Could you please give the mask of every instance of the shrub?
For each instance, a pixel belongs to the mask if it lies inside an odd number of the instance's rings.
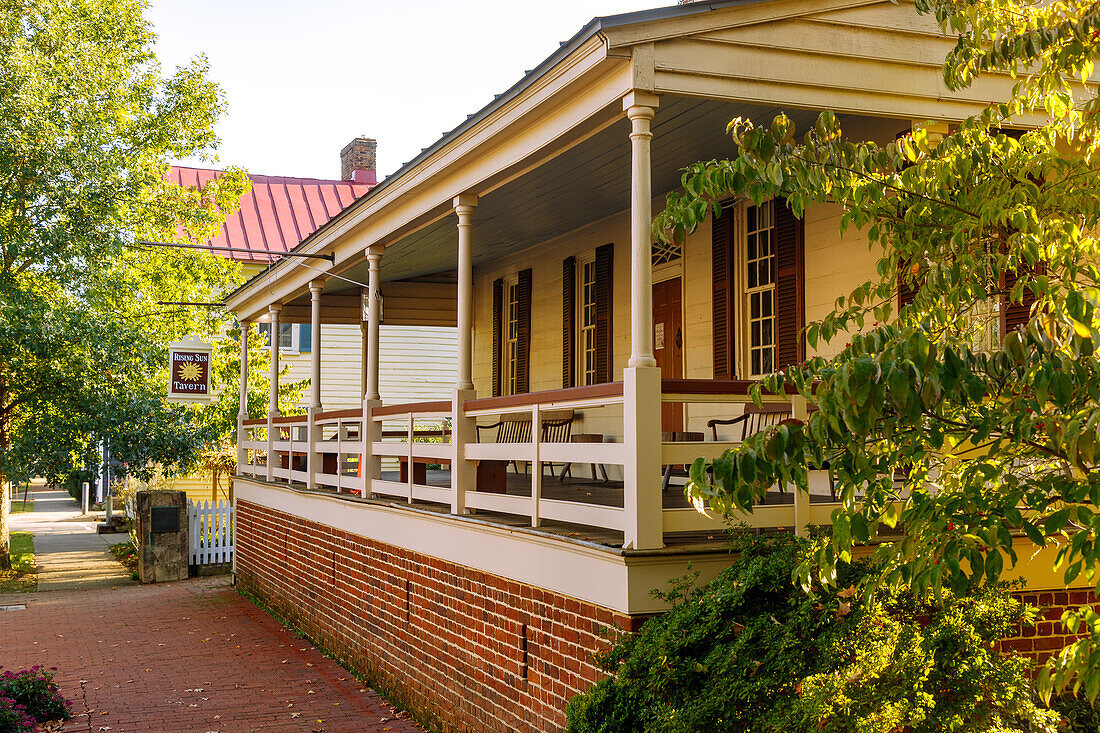
[[[54,670],[48,671],[37,665],[28,670],[14,671],[5,671],[0,674],[0,698],[8,698],[25,711],[25,714],[38,723],[71,718],[70,701],[64,699],[54,681]],[[0,726],[0,733],[6,733],[6,729]],[[11,730],[17,731],[22,730],[17,727]],[[33,723],[29,730],[35,729]]]
[[[958,598],[945,593],[938,604],[917,602],[908,592],[882,592],[867,604],[855,588],[870,568],[860,563],[841,567],[836,591],[804,595],[792,582],[792,573],[801,561],[807,545],[793,538],[741,539],[738,559],[714,581],[698,589],[686,578],[661,595],[672,605],[670,612],[646,622],[638,633],[621,637],[599,661],[610,676],[569,702],[568,733],[784,732],[905,733],[1054,731],[1058,715],[1038,707],[1033,698],[1026,659],[997,653],[992,646],[1015,624],[1032,617],[1035,612],[997,589]]]
[[[34,718],[28,715],[24,706],[18,703],[13,699],[0,693],[0,733],[33,733],[36,727],[36,722]]]
[[[78,502],[82,501],[82,483],[87,481],[90,485],[90,490],[94,498],[95,488],[95,483],[98,479],[98,475],[95,471],[91,471],[80,469],[73,469],[61,479],[61,485],[63,489],[67,491],[72,498]]]
[[[1100,733],[1100,713],[1094,704],[1090,702],[1083,692],[1075,696],[1067,692],[1052,698],[1051,706],[1062,718],[1065,726],[1060,730],[1066,733]]]

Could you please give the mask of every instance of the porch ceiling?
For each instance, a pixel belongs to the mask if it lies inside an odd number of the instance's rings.
[[[629,208],[630,196],[630,164],[629,122],[624,117],[544,164],[482,197],[474,215],[473,252],[475,266],[511,252],[544,242]],[[736,147],[724,131],[729,120],[741,116],[765,124],[782,110],[778,108],[665,95],[654,119],[652,153],[653,191],[660,196],[678,187],[682,168],[694,162],[733,155]],[[387,247],[381,263],[384,282],[455,269],[457,252],[457,231],[454,216],[447,216]],[[817,110],[784,110],[803,131],[817,118]],[[341,273],[349,279],[366,282],[367,269],[365,260]],[[334,291],[356,287],[338,280],[330,280],[325,289]]]

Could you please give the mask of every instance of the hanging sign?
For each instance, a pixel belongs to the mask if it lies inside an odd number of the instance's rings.
[[[212,397],[210,389],[212,349],[211,345],[196,341],[171,343],[169,353],[169,384],[168,397],[170,402],[210,402]]]

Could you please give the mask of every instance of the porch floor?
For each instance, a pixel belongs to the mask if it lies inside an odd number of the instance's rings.
[[[542,478],[542,497],[549,499],[570,501],[622,508],[624,504],[623,481],[605,481],[579,477],[590,473],[588,467],[577,464],[572,475],[563,480],[547,471]],[[613,548],[622,548],[624,538],[622,531],[572,524],[551,520],[541,520],[538,531]],[[719,546],[727,543],[726,533],[719,531],[665,533],[665,547],[680,549],[702,545]],[[520,528],[530,528],[530,519],[522,516],[476,509],[475,517],[497,525]],[[683,493],[683,477],[673,477],[668,488],[662,495],[663,508],[667,509],[691,507]],[[529,497],[531,493],[531,477],[508,470],[506,494]],[[449,512],[449,505],[421,500],[407,501],[398,497],[380,495],[375,498],[428,511]],[[450,488],[450,470],[428,470],[426,474],[426,485]],[[768,493],[766,505],[793,504],[793,493]],[[382,471],[380,478],[386,481],[400,481],[399,471]],[[828,494],[820,495],[812,494],[810,500],[814,503],[824,503],[832,500]],[[323,493],[337,493],[323,488],[317,490]]]

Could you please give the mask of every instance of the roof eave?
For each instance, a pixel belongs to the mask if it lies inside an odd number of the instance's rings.
[[[593,18],[571,38],[560,45],[558,49],[509,88],[461,123],[376,185],[303,240],[292,251],[306,249],[327,234],[328,230],[342,222],[374,196],[397,184],[402,178],[466,131],[515,98],[558,64],[582,47],[594,37],[610,29],[671,18],[708,12],[720,8],[743,4],[754,4],[771,0],[714,0],[710,2],[698,2]],[[252,281],[266,275],[271,268],[267,268],[235,289],[226,298],[227,302],[251,287]],[[271,266],[278,267],[278,261]]]

